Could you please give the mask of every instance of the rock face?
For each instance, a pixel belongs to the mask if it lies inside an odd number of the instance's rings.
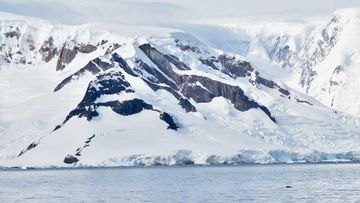
[[[106,107],[110,107],[113,111],[121,115],[126,116],[127,116],[139,113],[144,110],[153,110],[153,106],[144,102],[143,100],[138,99],[134,99],[132,100],[127,100],[122,102],[116,101],[112,101],[104,103],[97,103],[96,106],[98,107],[102,106]]]
[[[72,155],[67,155],[64,159],[64,163],[67,164],[73,164],[78,162],[79,160],[79,159]]]
[[[256,77],[255,82],[260,85],[263,85],[269,88],[273,88],[274,90],[274,88],[278,89],[278,90],[282,95],[289,96],[290,94],[291,93],[287,90],[280,87],[279,85],[272,81],[264,78],[260,76],[256,73]]]
[[[201,53],[202,51],[197,47],[188,43],[184,43],[178,39],[176,39],[175,42],[177,47],[181,49],[183,51],[190,51],[196,53]]]
[[[59,71],[63,70],[66,66],[68,64],[73,61],[78,53],[85,53],[87,54],[97,50],[97,47],[93,45],[89,44],[75,44],[77,43],[73,40],[69,40],[71,41],[66,42],[62,48],[60,52],[60,55],[58,59],[57,64],[56,70]]]
[[[243,77],[250,76],[251,74],[254,70],[250,64],[251,63],[249,63],[245,61],[239,61],[235,60],[235,57],[231,57],[224,55],[220,55],[218,58],[218,60],[222,65],[224,68],[222,71],[227,74],[233,77]]]
[[[136,99],[122,101],[96,102],[97,99],[103,95],[110,95],[119,94],[122,92],[133,93],[130,83],[126,80],[123,74],[119,71],[114,70],[109,72],[98,75],[95,80],[90,83],[83,99],[73,111],[71,111],[64,121],[62,125],[64,125],[73,117],[76,116],[80,118],[85,117],[89,122],[95,117],[99,116],[97,109],[101,107],[105,107],[110,108],[116,113],[122,116],[128,116],[142,112],[144,110],[148,110],[155,111],[161,113],[160,119],[163,120],[169,124],[169,129],[176,130],[179,128],[177,126],[170,116],[166,113],[162,113],[158,110],[153,108],[153,106],[147,103],[140,99]],[[54,131],[61,129],[61,124],[54,129]],[[95,74],[99,72],[96,71],[91,73]],[[124,63],[119,65],[125,65]]]
[[[103,59],[97,58],[95,59],[90,61],[86,66],[82,68],[78,71],[66,78],[54,89],[54,92],[58,91],[73,80],[76,79],[78,79],[83,76],[88,72],[95,75],[101,72],[101,71],[105,71],[111,68],[112,66],[113,65],[107,62],[101,60]]]
[[[196,103],[208,103],[215,97],[223,97],[229,100],[233,103],[235,108],[241,111],[246,111],[252,108],[258,108],[265,112],[272,121],[276,122],[275,118],[274,118],[266,107],[262,106],[251,100],[245,95],[243,90],[239,87],[226,84],[206,77],[194,75],[179,75],[172,69],[172,65],[179,68],[179,70],[184,70],[176,65],[181,64],[174,59],[169,60],[167,56],[163,54],[149,44],[144,44],[139,47],[164,74],[175,82],[177,86],[183,88],[178,88],[185,97],[193,99]],[[234,63],[234,58],[228,58],[224,56],[220,56],[220,62],[221,60],[226,73],[236,77],[242,77],[249,76],[251,71],[253,71],[252,67],[247,62],[239,63]],[[201,85],[197,85],[198,82]]]
[[[21,151],[18,156],[19,158],[21,156],[28,151],[34,148],[39,144],[34,142],[30,144],[26,149]]]
[[[176,73],[173,68],[174,67],[181,71],[186,71],[191,69],[186,64],[182,62],[175,56],[163,54],[149,44],[144,44],[139,47],[144,53],[158,68],[153,67],[139,59],[135,59],[136,65],[136,69],[131,69],[125,60],[116,53],[111,55],[110,61],[105,62],[98,58],[91,61],[83,68],[67,78],[56,87],[55,91],[59,90],[73,79],[79,78],[87,72],[98,75],[95,80],[90,83],[83,99],[73,111],[71,111],[62,124],[63,125],[74,116],[87,118],[90,121],[99,115],[97,109],[101,107],[106,107],[110,108],[116,113],[123,116],[128,116],[139,113],[144,110],[150,110],[160,112],[160,119],[164,121],[169,125],[168,129],[177,130],[178,126],[169,114],[153,108],[153,106],[137,98],[130,100],[120,101],[97,102],[95,101],[103,95],[110,95],[119,94],[125,92],[133,93],[131,85],[117,67],[126,73],[134,77],[139,77],[145,82],[155,91],[160,89],[165,90],[172,94],[178,100],[178,104],[187,112],[196,112],[196,108],[190,103],[189,98],[198,103],[206,103],[210,102],[216,97],[223,97],[227,99],[240,111],[246,111],[250,109],[258,109],[264,112],[276,124],[276,120],[268,109],[247,97],[244,92],[240,87],[227,84],[203,76],[193,75],[184,75]],[[249,63],[237,61],[232,57],[220,55],[218,61],[222,66],[222,72],[233,77],[249,77],[254,70]],[[264,84],[271,88],[280,87],[274,83],[263,78],[259,77],[258,83]],[[61,129],[61,126],[57,126],[55,130]],[[109,68],[112,71],[108,72]]]
[[[188,99],[181,98],[179,102],[179,104],[182,108],[186,110],[186,112],[196,112],[196,108],[192,105]]]
[[[82,44],[77,46],[77,51],[83,53],[87,53],[85,54],[91,53],[97,50],[97,47],[91,44]]]
[[[105,55],[110,54],[117,49],[121,47],[121,45],[117,43],[113,43],[115,44],[110,45],[107,50],[106,49]],[[102,45],[106,43],[101,43]]]
[[[172,94],[178,101],[178,105],[182,107],[187,113],[192,112],[197,112],[194,103],[207,103],[212,101],[216,97],[223,97],[229,100],[233,104],[235,108],[241,111],[246,111],[250,109],[259,109],[265,112],[274,123],[275,119],[267,108],[259,104],[248,97],[240,87],[233,86],[220,81],[203,76],[187,74],[181,74],[177,71],[191,71],[192,69],[176,55],[163,53],[149,44],[143,44],[138,47],[153,64],[147,62],[141,57],[135,56],[135,67],[130,67],[128,63],[119,54],[114,51],[122,46],[120,43],[103,40],[95,45],[91,43],[83,42],[78,41],[76,37],[72,36],[67,38],[60,48],[55,45],[55,39],[50,35],[41,45],[38,51],[42,57],[42,61],[46,63],[57,57],[56,71],[61,71],[77,57],[79,53],[87,54],[96,51],[98,47],[103,46],[105,56],[111,56],[110,58],[100,56],[88,62],[87,65],[63,79],[54,89],[55,92],[59,91],[65,86],[75,80],[81,79],[84,75],[88,74],[100,76],[111,69],[111,74],[122,75],[121,70],[130,75],[141,79],[154,91],[164,90]],[[279,90],[281,94],[290,95],[288,91],[282,88],[274,82],[261,77],[254,69],[249,62],[240,60],[233,56],[224,54],[216,56],[211,56],[209,51],[189,42],[183,40],[175,39],[174,46],[184,52],[190,52],[200,56],[197,60],[201,63],[232,78],[246,78],[254,84],[260,85]],[[99,105],[95,105],[94,101],[102,95],[111,94],[119,94],[124,91],[128,93],[133,92],[128,82],[122,78],[113,80],[102,80],[98,78],[89,85],[87,92],[77,108],[70,112],[64,123],[73,116],[85,117],[90,120],[94,117],[98,115],[96,109]],[[5,34],[6,37],[13,38],[20,38],[21,32],[18,28]],[[30,50],[35,50],[33,39],[30,35],[26,38],[29,43]],[[27,62],[25,58],[19,58],[18,61],[25,64]],[[117,103],[109,103],[116,109],[117,109]],[[252,75],[256,76],[254,81],[251,80]],[[100,90],[93,86],[94,84],[98,85]],[[121,68],[120,72],[114,69],[117,68]],[[110,105],[105,103],[101,105]],[[102,89],[104,87],[109,89]]]
[[[179,128],[175,122],[174,121],[172,117],[173,116],[171,116],[167,113],[163,113],[161,114],[160,115],[160,119],[164,121],[169,125],[168,128],[168,129],[177,130]]]
[[[5,37],[8,38],[12,38],[16,37],[16,39],[19,39],[21,35],[21,33],[19,29],[20,28],[16,28],[16,30],[10,31],[5,33]]]
[[[76,43],[73,41],[69,41],[71,42],[67,42],[62,48],[60,52],[59,58],[58,58],[56,70],[59,71],[63,70],[66,66],[68,64],[75,58],[78,52],[77,51],[76,47],[74,43]]]
[[[42,55],[42,60],[46,62],[48,62],[55,57],[58,53],[57,47],[54,44],[54,39],[50,36],[48,40],[46,40],[40,48],[39,51]]]
[[[90,121],[94,117],[98,116],[98,112],[95,109],[99,106],[95,102],[97,98],[98,98],[102,95],[118,94],[124,91],[130,87],[130,82],[126,81],[123,74],[119,72],[108,72],[110,73],[105,73],[97,76],[95,80],[90,83],[83,99],[74,110],[70,112],[63,123],[64,124],[70,119],[74,116],[82,117],[86,117]]]

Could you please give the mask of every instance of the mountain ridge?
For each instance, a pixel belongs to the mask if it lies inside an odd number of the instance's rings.
[[[2,104],[0,122],[0,128],[2,144],[0,148],[0,166],[92,166],[200,164],[279,163],[304,162],[355,161],[359,159],[358,153],[355,149],[359,142],[359,119],[326,107],[314,99],[286,85],[278,78],[268,78],[268,74],[238,54],[219,50],[205,44],[189,33],[168,29],[156,30],[157,34],[131,37],[120,32],[98,31],[86,26],[55,26],[47,24],[35,29],[31,23],[24,21],[2,21],[0,31],[2,47],[0,51]]]

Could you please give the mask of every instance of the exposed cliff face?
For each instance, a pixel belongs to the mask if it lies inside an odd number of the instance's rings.
[[[82,117],[86,117],[90,121],[94,117],[99,115],[96,109],[100,106],[105,106],[108,104],[99,103],[98,105],[96,102],[97,98],[102,97],[100,96],[105,95],[118,94],[126,90],[131,90],[129,82],[125,80],[124,75],[119,72],[108,72],[110,73],[105,73],[98,75],[94,81],[91,81],[84,96],[82,100],[74,110],[70,112],[63,123],[64,124],[70,119],[74,116]]]
[[[270,111],[265,107],[248,98],[240,87],[230,85],[206,77],[194,75],[183,75],[175,72],[173,66],[182,71],[192,70],[191,68],[179,60],[176,56],[163,54],[149,44],[144,44],[138,47],[158,68],[153,67],[139,59],[135,59],[136,67],[134,70],[130,68],[126,61],[116,53],[111,54],[111,58],[107,61],[97,58],[91,61],[84,67],[65,79],[56,87],[54,91],[58,91],[73,80],[78,79],[88,73],[95,75],[111,69],[117,73],[109,72],[111,75],[98,75],[96,80],[91,82],[83,99],[79,104],[77,108],[70,113],[63,123],[64,125],[72,116],[85,117],[90,121],[94,117],[99,115],[96,109],[100,107],[110,107],[112,110],[121,115],[130,115],[138,113],[144,109],[153,109],[151,105],[147,106],[140,105],[139,100],[134,100],[123,102],[112,101],[105,103],[96,103],[95,100],[103,95],[119,94],[123,91],[131,93],[134,91],[130,88],[130,83],[126,81],[119,69],[132,76],[141,78],[145,82],[155,91],[160,89],[168,91],[178,100],[178,104],[187,112],[196,112],[196,108],[190,103],[189,98],[198,103],[209,103],[216,97],[223,97],[227,99],[240,111],[246,111],[253,108],[257,108],[264,112],[273,122],[276,122]],[[220,55],[215,61],[221,65],[221,72],[233,78],[240,77],[250,77],[254,71],[249,62],[239,61],[234,57]],[[256,83],[264,85],[270,88],[281,88],[275,83],[260,77],[256,71]],[[170,117],[165,114],[160,117],[170,121]],[[177,129],[173,123],[169,123],[170,129]],[[129,113],[122,113],[128,109]],[[285,89],[283,93],[289,94]],[[192,51],[195,49],[185,49]]]
[[[56,70],[62,70],[77,57],[79,53],[84,55],[92,53],[99,49],[109,50],[113,50],[119,47],[119,44],[107,44],[108,41],[103,39],[107,37],[107,32],[99,33],[99,38],[90,38],[90,31],[83,29],[74,29],[73,27],[55,26],[49,23],[41,22],[25,23],[21,21],[12,22],[8,21],[1,22],[0,39],[1,44],[0,53],[0,63],[6,63],[28,65],[49,63],[52,59],[57,60]]]
[[[102,59],[101,58],[98,58],[91,60],[87,65],[68,77],[63,80],[54,90],[55,92],[59,90],[69,83],[73,80],[78,79],[85,75],[88,72],[94,75],[95,75],[112,67],[112,64],[107,62],[108,61],[102,61]]]
[[[69,40],[71,41],[66,42],[62,48],[60,52],[59,58],[58,58],[56,70],[59,71],[63,70],[66,66],[68,64],[72,62],[75,58],[78,53],[85,53],[87,54],[92,52],[96,50],[98,48],[94,45],[90,44],[78,44],[73,40]]]
[[[54,45],[54,41],[53,37],[50,36],[48,40],[44,41],[44,42],[40,48],[39,51],[42,55],[42,59],[44,62],[48,62],[54,58],[58,53],[57,47]]]
[[[220,55],[217,60],[219,62],[220,62],[223,67],[223,70],[222,70],[224,73],[236,78],[237,77],[242,77],[251,76],[251,72],[255,71],[254,70],[250,64],[249,62],[243,61],[239,61],[234,58],[236,57],[231,57],[224,55]]]
[[[112,60],[113,64],[110,66],[109,64],[100,62],[98,60],[94,60],[99,62],[95,63],[101,66],[101,65],[114,68],[109,71],[104,73],[105,69],[100,69],[97,71],[89,71],[95,75],[101,71],[103,72],[96,76],[95,80],[91,81],[84,96],[82,100],[74,110],[70,112],[62,124],[55,127],[54,131],[58,130],[69,121],[72,117],[76,116],[79,118],[85,117],[89,122],[95,117],[99,116],[97,109],[101,107],[105,107],[109,108],[116,113],[122,116],[129,116],[140,113],[144,110],[149,110],[161,113],[160,114],[160,119],[163,120],[169,124],[169,129],[177,130],[177,126],[168,113],[163,113],[159,110],[155,109],[151,104],[148,104],[142,100],[137,98],[129,100],[121,101],[114,101],[100,102],[96,100],[102,96],[109,95],[117,95],[123,92],[127,94],[131,94],[135,92],[131,86],[131,84],[126,80],[124,76],[119,70],[120,66],[116,62]],[[86,67],[85,68],[89,67],[89,63]],[[92,60],[91,63],[95,64]]]
[[[172,64],[180,70],[189,70],[188,66],[180,65],[180,62],[173,58],[169,61],[167,56],[161,53],[149,44],[144,44],[139,47],[161,70],[165,74],[174,81],[179,88],[181,92],[185,97],[193,99],[197,103],[211,102],[214,97],[223,97],[230,100],[234,105],[235,108],[241,111],[246,111],[252,108],[258,108],[264,111],[272,121],[276,122],[267,108],[258,104],[247,97],[242,89],[236,86],[232,86],[221,82],[204,77],[195,75],[178,75],[172,68]],[[228,57],[221,54],[217,60],[222,66],[222,72],[232,77],[250,77],[254,70],[248,62],[240,61],[236,61],[234,57]],[[272,81],[271,85],[265,85],[271,88],[280,87]],[[263,77],[262,80],[257,79],[256,81],[260,84],[265,84]],[[216,67],[213,63],[210,67]],[[289,94],[285,89],[284,91],[287,95]],[[203,63],[203,59],[199,61]],[[212,62],[209,59],[208,62]]]

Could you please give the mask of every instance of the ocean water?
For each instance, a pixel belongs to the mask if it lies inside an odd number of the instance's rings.
[[[173,203],[180,202],[315,202],[360,202],[360,164],[323,164],[305,165],[255,165],[223,167],[171,167],[137,168],[87,169],[79,169],[8,171],[0,171],[0,202],[138,202],[157,202],[164,203],[169,202]]]

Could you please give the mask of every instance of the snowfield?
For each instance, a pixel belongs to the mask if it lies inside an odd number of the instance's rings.
[[[357,8],[337,11],[329,21],[312,23],[276,23],[268,25],[227,24],[223,27],[193,25],[183,29],[121,25],[89,24],[77,26],[62,25],[35,19],[0,13],[0,167],[86,167],[176,165],[200,164],[209,165],[258,163],[262,164],[279,163],[360,162],[360,102],[359,52],[360,12]]]

